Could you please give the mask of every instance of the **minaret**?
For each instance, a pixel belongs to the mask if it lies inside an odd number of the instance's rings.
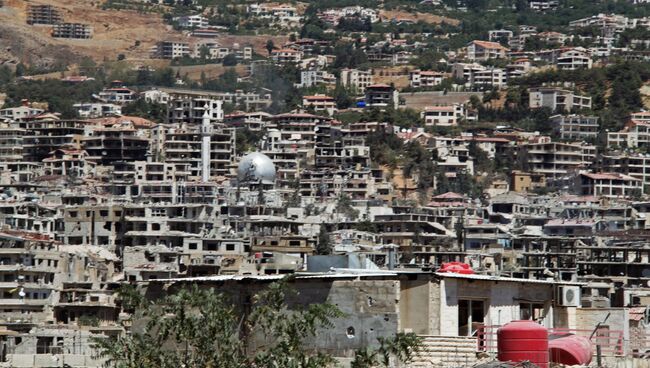
[[[212,109],[208,100],[204,107],[204,113],[202,118],[201,133],[202,144],[201,147],[201,176],[202,182],[208,182],[210,178],[210,159],[212,128],[211,119],[211,115]]]

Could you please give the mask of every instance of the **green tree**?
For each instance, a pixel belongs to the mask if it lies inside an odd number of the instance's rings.
[[[123,304],[133,309],[134,330],[129,334],[116,337],[95,339],[96,356],[108,359],[109,365],[120,368],[149,368],[205,367],[236,368],[258,367],[315,368],[332,366],[335,361],[329,354],[314,351],[303,345],[306,339],[315,337],[318,329],[332,327],[331,320],[344,316],[335,305],[313,303],[302,309],[290,309],[286,301],[292,292],[288,286],[288,279],[270,285],[252,297],[252,302],[249,308],[241,310],[224,294],[216,292],[212,289],[203,289],[195,285],[189,289],[184,289],[155,301],[148,301],[132,289],[126,289],[121,295],[124,299]],[[260,344],[252,344],[253,338],[263,338]]]
[[[272,39],[267,40],[267,41],[265,46],[268,53],[270,55],[275,48],[275,45]]]
[[[325,225],[321,225],[320,228],[316,246],[316,254],[321,255],[328,255],[332,253],[332,247],[329,234],[327,230]]]
[[[237,61],[238,63],[236,56],[233,54],[229,54],[225,56],[222,61],[223,66],[233,66],[237,65]]]

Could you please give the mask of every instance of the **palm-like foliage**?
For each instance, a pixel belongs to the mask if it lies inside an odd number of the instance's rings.
[[[332,366],[335,360],[329,355],[311,351],[304,346],[305,339],[314,336],[318,328],[331,327],[330,319],[341,317],[343,312],[331,304],[313,304],[301,310],[288,310],[286,300],[288,289],[285,281],[275,283],[253,297],[250,312],[242,312],[222,294],[216,292],[212,289],[202,289],[195,285],[189,289],[184,289],[153,302],[147,301],[131,288],[122,291],[122,303],[125,308],[133,311],[133,332],[120,337],[95,340],[97,356],[107,358],[107,366],[119,368],[247,368],[252,367],[285,368],[317,368]]]

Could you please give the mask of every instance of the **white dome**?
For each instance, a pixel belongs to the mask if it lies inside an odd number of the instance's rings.
[[[253,152],[243,157],[239,164],[237,172],[238,180],[243,183],[256,182],[260,182],[264,184],[274,184],[276,173],[275,165],[269,157],[259,152]]]

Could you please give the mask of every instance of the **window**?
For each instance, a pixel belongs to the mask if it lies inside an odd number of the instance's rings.
[[[459,300],[458,307],[458,330],[459,336],[475,336],[478,329],[483,327],[485,319],[485,312],[484,301],[480,300]]]
[[[226,251],[235,251],[235,244],[229,243],[227,244],[226,245]]]
[[[528,320],[539,321],[545,318],[544,305],[537,303],[520,303],[520,320]]]
[[[109,214],[108,210],[100,210],[100,216],[103,217],[107,217]]]
[[[196,250],[198,246],[198,244],[196,243],[189,243],[188,246],[189,249],[192,250]]]

